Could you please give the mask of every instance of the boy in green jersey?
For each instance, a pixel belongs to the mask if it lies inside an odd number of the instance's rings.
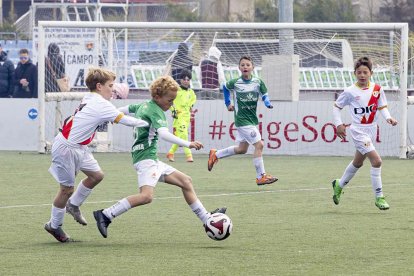
[[[264,145],[259,130],[257,129],[258,119],[256,113],[258,99],[260,95],[266,107],[272,109],[273,107],[267,95],[267,89],[264,83],[261,79],[252,76],[252,72],[254,67],[251,57],[247,56],[242,56],[239,61],[239,70],[242,72],[242,76],[231,80],[223,85],[224,98],[228,111],[234,111],[235,125],[237,128],[236,142],[240,143],[236,146],[232,146],[221,150],[211,149],[209,154],[208,165],[208,170],[211,171],[213,167],[218,161],[218,159],[237,154],[246,154],[250,144],[254,146],[254,157],[253,161],[256,171],[256,184],[259,185],[271,184],[278,179],[265,172],[264,164],[262,154]],[[230,90],[233,91],[234,106],[230,100]]]
[[[225,207],[217,209],[211,213],[206,210],[196,195],[190,177],[174,168],[158,160],[157,152],[158,148],[158,138],[186,147],[198,150],[204,146],[198,141],[189,142],[175,136],[169,132],[165,113],[172,105],[175,98],[176,98],[179,87],[172,77],[168,76],[163,76],[158,78],[151,84],[150,89],[152,100],[147,101],[140,104],[131,105],[118,109],[126,114],[132,114],[136,117],[148,122],[149,126],[141,128],[136,128],[134,134],[134,143],[132,147],[132,157],[134,166],[137,172],[138,178],[139,193],[124,198],[115,204],[105,209],[94,211],[93,213],[96,220],[98,229],[103,237],[107,238],[107,228],[114,218],[135,207],[151,203],[154,195],[154,188],[158,182],[163,182],[177,186],[182,189],[184,198],[192,210],[204,224],[212,213],[225,213],[226,209]]]

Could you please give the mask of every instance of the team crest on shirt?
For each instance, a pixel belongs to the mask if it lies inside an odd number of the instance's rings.
[[[379,91],[375,91],[375,89],[372,94],[373,96],[377,98],[379,95]]]

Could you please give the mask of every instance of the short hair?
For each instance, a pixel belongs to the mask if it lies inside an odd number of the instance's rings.
[[[192,79],[192,72],[190,70],[186,69],[182,69],[180,75],[180,79],[185,79],[187,76],[187,78]]]
[[[239,60],[239,64],[240,66],[240,62],[243,60],[249,60],[252,64],[253,66],[254,64],[253,59],[249,56],[247,55],[242,56]]]
[[[20,49],[19,54],[29,54],[29,50],[25,48],[21,48],[23,49]]]
[[[354,71],[356,71],[360,66],[364,66],[368,67],[371,72],[372,70],[372,61],[367,57],[362,57],[358,59],[355,63],[354,67]]]
[[[175,92],[179,90],[179,86],[175,80],[170,76],[162,76],[155,79],[151,85],[150,84],[149,90],[153,98],[157,95],[161,97],[168,93],[170,91],[175,91]]]
[[[90,91],[92,91],[96,90],[96,87],[98,83],[104,84],[108,81],[114,81],[116,78],[116,74],[113,72],[109,70],[97,67],[90,67],[85,82]]]

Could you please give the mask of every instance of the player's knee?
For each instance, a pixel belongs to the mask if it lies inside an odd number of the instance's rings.
[[[61,186],[60,191],[60,193],[63,197],[68,199],[72,195],[74,191],[74,187],[73,186],[69,187],[65,186]]]
[[[246,153],[248,148],[244,147],[239,147],[241,146],[235,148],[235,153],[238,154],[244,154]]]
[[[192,189],[193,185],[192,182],[192,178],[189,176],[187,176],[183,179],[182,184],[182,188],[188,190],[188,189]]]
[[[255,144],[255,148],[260,151],[263,151],[264,145],[263,141],[261,140],[259,141]]]
[[[95,173],[91,176],[89,176],[91,180],[95,185],[99,183],[103,180],[104,176],[104,173],[101,171]]]
[[[151,193],[142,193],[141,196],[142,204],[150,204],[152,202],[153,198],[153,194]]]
[[[380,168],[382,164],[382,159],[380,158],[376,158],[378,159],[373,160],[371,166],[372,164],[372,167],[376,168]]]

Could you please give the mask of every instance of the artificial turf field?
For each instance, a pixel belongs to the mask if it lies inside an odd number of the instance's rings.
[[[81,208],[89,224],[85,226],[78,225],[69,215],[65,216],[64,229],[76,242],[61,244],[42,228],[50,216],[50,207],[58,186],[48,172],[51,156],[34,153],[0,152],[0,275],[414,275],[414,203],[413,160],[384,159],[382,170],[383,187],[386,198],[391,207],[389,211],[380,211],[375,207],[370,181],[368,160],[345,189],[339,206],[333,205],[331,180],[340,177],[351,157],[319,157],[265,156],[265,165],[268,172],[277,176],[280,181],[265,187],[257,187],[254,180],[255,174],[251,155],[221,159],[211,172],[207,171],[207,155],[195,155],[195,163],[186,163],[183,156],[177,156],[173,166],[191,176],[198,196],[208,210],[223,206],[228,206],[227,214],[232,218],[234,226],[232,235],[226,241],[216,242],[207,237],[200,222],[186,204],[179,189],[162,183],[158,184],[155,193],[156,198],[151,204],[133,209],[115,219],[108,229],[108,239],[101,238],[91,211],[110,206],[119,199],[137,192],[137,178],[128,153],[101,153],[95,155],[106,176]],[[84,176],[81,172],[77,182]]]

